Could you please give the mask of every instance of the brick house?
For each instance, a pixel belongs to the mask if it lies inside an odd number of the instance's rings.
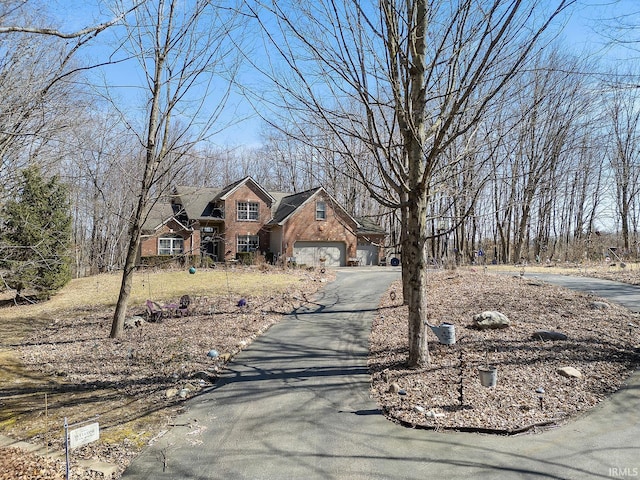
[[[312,265],[345,266],[350,264],[377,265],[383,257],[384,230],[370,221],[354,218],[321,187],[294,194],[267,191],[249,176],[222,189],[180,186],[175,188],[169,202],[159,203],[154,206],[143,226],[140,254],[142,262],[146,257],[192,255],[219,261],[231,260],[252,252],[259,252],[271,261],[295,259],[296,264]]]

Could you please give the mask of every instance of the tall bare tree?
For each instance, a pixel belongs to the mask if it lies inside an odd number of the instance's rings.
[[[301,0],[293,6],[286,2],[260,2],[250,8],[269,40],[284,61],[280,71],[266,71],[280,92],[279,106],[286,108],[291,116],[307,116],[334,133],[341,143],[331,147],[348,159],[373,198],[386,207],[399,209],[401,218],[402,268],[405,300],[409,303],[408,335],[409,339],[409,366],[418,367],[429,363],[425,325],[427,310],[427,265],[428,215],[433,198],[432,179],[441,166],[446,151],[455,140],[472,132],[498,94],[525,63],[551,21],[574,2],[570,0],[555,1],[554,10],[543,12],[541,5],[545,2],[514,0],[506,2],[502,0],[382,0],[374,5],[352,0]],[[367,145],[367,160],[376,166],[376,178],[371,182],[362,167],[362,156],[350,150],[352,137]],[[299,137],[306,138],[306,131],[297,131]]]
[[[136,130],[134,120],[130,121],[142,148],[139,183],[136,205],[129,222],[128,235],[129,239],[119,295],[111,328],[111,337],[116,338],[122,333],[138,253],[142,225],[154,200],[179,172],[181,163],[197,142],[214,133],[214,126],[219,119],[237,70],[237,45],[231,38],[239,27],[241,19],[231,4],[200,0],[185,2],[178,0],[148,0],[136,10],[131,22],[125,21],[127,47],[138,64],[145,81],[147,108],[143,125]]]
[[[50,12],[48,3],[35,0],[7,0],[0,3],[0,49],[4,53],[0,62],[0,203],[5,191],[7,196],[13,196],[14,181],[27,165],[35,164],[47,171],[60,171],[63,179],[69,182],[69,164],[79,151],[74,150],[72,138],[90,129],[89,124],[80,120],[87,120],[86,111],[96,110],[96,98],[90,96],[85,72],[97,65],[84,63],[79,54],[94,42],[99,34],[114,26],[138,7],[142,0],[134,1],[105,21],[100,21],[79,30],[68,31],[56,24]],[[76,215],[74,232],[80,224]],[[102,129],[94,125],[93,135]],[[77,203],[74,210],[78,214]]]
[[[609,108],[612,128],[611,134],[612,146],[610,150],[609,159],[615,181],[616,193],[616,203],[619,217],[624,250],[628,251],[630,247],[630,234],[633,221],[632,213],[639,200],[640,185],[640,98],[637,89],[615,89]]]

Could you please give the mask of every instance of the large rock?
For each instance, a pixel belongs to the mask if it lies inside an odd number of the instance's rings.
[[[176,397],[174,396],[178,395],[178,389],[174,388],[170,388],[166,390],[165,393],[166,398],[170,399]]]
[[[473,326],[481,330],[506,328],[506,327],[510,326],[510,321],[505,315],[500,312],[496,311],[486,311],[479,314],[474,315],[473,320]]]
[[[557,370],[557,373],[565,377],[570,378],[582,378],[582,374],[580,371],[573,367],[568,366],[566,367],[562,367]]]

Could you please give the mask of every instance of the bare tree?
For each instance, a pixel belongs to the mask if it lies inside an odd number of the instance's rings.
[[[550,235],[552,202],[558,195],[558,177],[568,171],[574,137],[573,133],[578,126],[587,105],[581,80],[575,61],[552,51],[551,55],[540,54],[535,62],[537,68],[523,78],[524,85],[514,101],[521,116],[518,122],[517,148],[515,154],[518,166],[515,179],[521,186],[514,233],[513,261],[518,261],[522,257],[528,257],[528,237],[532,227],[536,229],[534,255],[539,255],[541,246],[548,244]],[[538,221],[538,225],[531,225],[534,218]]]
[[[71,130],[74,124],[73,118],[80,116],[88,104],[82,71],[96,67],[79,62],[77,53],[94,40],[100,33],[113,26],[138,6],[136,2],[107,21],[72,32],[65,32],[49,24],[45,8],[37,2],[21,0],[7,0],[0,3],[0,48],[4,55],[0,62],[0,179],[4,189],[11,188],[13,177],[29,162],[47,163],[56,162],[62,152],[54,153],[55,147],[46,149],[47,145],[58,144],[63,132]]]
[[[131,22],[125,22],[127,47],[138,63],[145,80],[148,103],[144,128],[137,130],[132,126],[143,149],[140,181],[135,209],[129,221],[127,253],[123,269],[122,281],[111,329],[111,337],[116,338],[122,333],[139,246],[142,225],[155,198],[160,197],[162,187],[170,184],[175,176],[179,174],[180,164],[197,142],[213,133],[213,128],[220,115],[238,67],[236,56],[237,47],[231,39],[239,25],[240,18],[229,4],[222,6],[208,0],[197,0],[187,3],[177,0],[149,0],[137,9]],[[223,94],[216,96],[213,88],[221,85]]]
[[[425,326],[426,314],[428,217],[433,196],[432,180],[442,164],[445,152],[455,140],[472,132],[498,94],[524,64],[544,31],[573,1],[558,1],[554,10],[543,13],[538,2],[512,1],[381,0],[376,7],[353,0],[297,1],[295,9],[279,2],[263,3],[251,9],[271,43],[284,60],[286,71],[267,71],[280,93],[280,104],[293,117],[307,116],[334,133],[340,143],[333,147],[349,161],[372,197],[386,207],[399,209],[401,218],[402,268],[405,300],[409,303],[409,365],[416,368],[429,362]],[[362,156],[350,150],[352,137],[367,146],[368,160],[376,166],[376,180],[370,182],[362,168]],[[298,137],[307,139],[305,131],[297,131]]]
[[[84,115],[78,117],[76,124],[67,136],[66,151],[60,166],[60,175],[70,187],[74,217],[73,239],[76,250],[76,271],[79,276],[120,268],[124,260],[127,224],[136,199],[135,191],[138,186],[130,172],[138,168],[136,162],[139,148],[118,117],[107,110],[108,105],[103,109],[85,110]]]
[[[634,207],[637,203],[640,190],[640,112],[639,107],[640,97],[636,88],[630,89],[615,89],[609,108],[612,129],[611,133],[612,145],[609,158],[616,189],[616,203],[619,217],[624,250],[628,251],[630,247],[630,233]]]
[[[12,33],[22,33],[34,35],[55,37],[66,40],[73,40],[76,42],[69,47],[75,51],[100,33],[113,26],[119,23],[142,4],[145,0],[134,1],[131,5],[124,8],[115,14],[113,18],[95,25],[90,25],[79,30],[67,32],[57,28],[40,24],[33,24],[25,20],[25,17],[30,18],[29,0],[4,0],[0,6],[0,22],[4,23],[0,27],[0,35]]]

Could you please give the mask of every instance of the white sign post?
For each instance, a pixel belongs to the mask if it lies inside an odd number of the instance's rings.
[[[66,467],[66,480],[69,480],[70,476],[70,464],[69,449],[81,446],[90,443],[99,439],[99,424],[96,422],[88,424],[87,423],[96,419],[97,417],[93,419],[71,425],[67,424],[67,419],[65,416],[64,421],[65,445]],[[82,425],[87,424],[83,426],[69,431],[69,428],[78,425]]]

